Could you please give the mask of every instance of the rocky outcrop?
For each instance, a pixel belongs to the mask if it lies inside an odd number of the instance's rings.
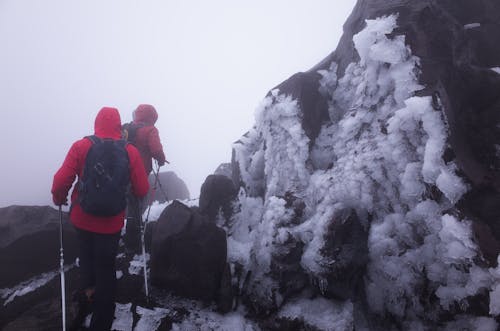
[[[163,203],[167,201],[171,201],[176,199],[181,200],[185,200],[190,198],[190,194],[188,189],[184,181],[171,171],[166,172],[160,172],[157,180],[154,173],[149,175],[149,181],[151,189],[149,193],[154,192],[153,198],[148,197],[148,201],[157,201]]]
[[[410,1],[402,0],[359,0],[344,26],[344,33],[336,50],[307,72],[297,73],[270,91],[257,113],[255,126],[234,144],[231,174],[240,191],[234,214],[228,227],[230,261],[248,273],[236,281],[243,286],[248,305],[261,314],[277,311],[296,295],[282,293],[283,266],[278,268],[283,256],[296,275],[310,274],[312,281],[306,288],[317,287],[325,297],[353,302],[355,319],[368,329],[452,327],[461,320],[471,327],[482,317],[487,325],[495,325],[494,316],[498,316],[498,257],[500,252],[499,209],[495,207],[500,204],[500,157],[498,151],[500,139],[500,44],[494,42],[500,30],[500,2],[492,0],[469,1],[437,0]],[[304,214],[298,217],[287,201],[286,192],[305,202]],[[467,247],[457,255],[457,247]],[[467,293],[460,290],[467,283]]]
[[[0,279],[0,288],[9,287],[48,271],[59,269],[59,214],[57,210],[47,206],[11,206],[0,209],[0,263],[3,267]],[[64,212],[63,219],[64,252],[65,264],[73,264],[77,256],[76,231],[69,223],[68,216]]]
[[[232,216],[232,204],[237,195],[237,192],[231,179],[223,175],[209,175],[201,187],[199,202],[199,212],[207,216],[210,222],[215,223],[218,214],[221,212],[226,221]]]
[[[436,110],[444,112],[450,129],[449,140],[450,147],[446,154],[447,162],[454,160],[471,186],[459,205],[460,210],[476,222],[481,223],[480,227],[489,227],[494,235],[494,251],[485,256],[497,256],[500,251],[500,228],[498,208],[492,207],[500,204],[500,160],[496,147],[500,139],[500,97],[498,93],[500,86],[500,75],[492,69],[500,66],[500,44],[493,41],[500,30],[500,2],[490,0],[481,0],[472,2],[464,0],[428,0],[411,2],[400,0],[359,0],[344,26],[344,34],[337,49],[318,65],[313,68],[310,72],[328,68],[332,62],[338,63],[337,75],[342,75],[349,63],[355,61],[358,57],[351,38],[364,27],[364,20],[398,13],[398,27],[393,33],[404,35],[412,53],[420,59],[421,74],[418,79],[426,87],[418,94],[432,96]],[[496,266],[496,258],[488,258],[491,265]]]
[[[19,326],[18,330],[34,330],[43,325],[50,325],[60,319],[60,306],[52,305],[46,309],[54,312],[48,316],[34,315],[30,318],[19,318],[20,315],[28,311],[35,305],[46,306],[47,300],[55,300],[60,297],[59,272],[60,253],[59,236],[59,212],[48,206],[11,206],[0,209],[0,264],[2,268],[0,275],[0,326],[1,330],[8,323],[16,319],[23,327]],[[77,255],[76,233],[69,223],[67,214],[63,213],[64,255],[68,293],[76,289],[78,280],[75,269],[71,267],[75,262]],[[16,328],[6,327],[5,330],[15,330]]]
[[[184,297],[200,299],[206,301],[214,300],[218,297],[222,278],[226,265],[226,258],[227,252],[225,232],[199,213],[177,201],[175,201],[164,210],[156,223],[152,232],[151,264],[151,283],[155,286],[165,289]]]

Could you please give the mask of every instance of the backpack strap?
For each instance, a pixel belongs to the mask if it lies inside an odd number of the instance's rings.
[[[95,135],[89,135],[91,136],[87,136],[83,137],[88,139],[93,143],[91,144],[96,144],[102,141],[101,140],[101,139]]]
[[[101,143],[103,140],[95,135],[92,135],[83,137],[89,139],[92,143],[93,144]],[[129,142],[123,139],[114,140],[115,139],[109,139],[114,141],[116,144],[125,148],[128,144],[130,144]]]

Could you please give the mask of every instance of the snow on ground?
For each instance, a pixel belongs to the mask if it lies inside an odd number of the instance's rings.
[[[285,317],[291,319],[300,318],[307,324],[315,327],[320,330],[329,331],[348,331],[353,330],[354,326],[353,317],[353,305],[349,302],[336,302],[322,298],[317,298],[312,300],[308,299],[298,299],[287,304],[282,308],[278,314],[279,317]]]
[[[115,320],[113,321],[112,330],[121,331],[152,331],[157,330],[164,318],[168,315],[169,311],[168,309],[160,308],[156,308],[150,309],[139,306],[135,307],[135,313],[140,316],[137,324],[133,328],[133,319],[132,304],[130,303],[124,304],[116,303],[115,314]],[[86,323],[90,324],[90,318]]]
[[[150,259],[150,254],[146,252],[145,256],[145,260],[147,261],[144,261],[142,253],[141,255],[134,255],[134,256],[130,261],[129,265],[128,272],[131,275],[141,275],[143,271],[145,262],[147,266],[147,264]]]
[[[468,23],[470,24],[465,24],[464,27],[464,29],[473,29],[478,28],[482,25],[479,23]]]
[[[490,69],[499,74],[500,74],[500,67],[494,67],[490,68]]]
[[[256,324],[248,320],[240,313],[234,312],[223,315],[210,311],[204,310],[199,311],[194,311],[190,313],[189,317],[180,323],[175,323],[171,326],[173,331],[250,331],[259,331],[260,329]]]
[[[159,218],[164,209],[168,206],[173,202],[173,200],[162,203],[157,202],[159,201],[154,201],[151,205],[150,209],[149,210],[149,216],[148,213],[148,209],[146,209],[143,215],[143,220],[153,221],[157,221]],[[199,199],[188,199],[186,200],[176,200],[178,201],[189,207],[198,206],[199,204]]]
[[[124,304],[116,303],[115,310],[115,318],[112,325],[112,330],[121,331],[132,331],[133,321],[133,315],[131,310],[132,306],[132,303]]]

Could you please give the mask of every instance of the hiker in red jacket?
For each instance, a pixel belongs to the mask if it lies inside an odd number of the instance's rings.
[[[71,194],[70,220],[77,232],[79,244],[79,263],[81,279],[81,291],[85,296],[87,301],[92,301],[93,312],[91,324],[91,330],[110,330],[113,321],[116,280],[115,262],[121,230],[124,224],[125,209],[113,216],[96,216],[85,212],[80,204],[79,195],[83,195],[79,191],[88,153],[94,143],[89,138],[84,138],[75,142],[71,147],[61,167],[54,176],[52,190],[53,202],[58,206],[66,204],[68,193],[76,178],[79,178]],[[148,193],[149,185],[144,167],[139,151],[132,144],[128,144],[124,147],[128,156],[128,168],[132,193],[138,197],[143,197]],[[117,141],[121,139],[121,122],[118,110],[114,108],[104,107],[97,114],[94,127],[96,136],[101,139],[109,139]]]
[[[158,118],[158,114],[156,110],[152,105],[146,104],[141,104],[133,111],[133,122],[132,124],[135,129],[134,136],[132,142],[140,152],[146,173],[148,177],[152,170],[152,159],[156,160],[160,168],[167,162],[159,136],[158,130],[154,125]],[[128,202],[126,232],[124,238],[125,247],[129,254],[139,254],[141,250],[141,242],[140,238],[141,234],[141,215],[145,208],[145,205],[141,205],[141,201],[131,196]]]
[[[154,107],[148,104],[140,104],[133,113],[133,122],[138,125],[137,131],[135,135],[135,141],[134,143],[140,152],[144,163],[144,166],[148,175],[152,172],[152,158],[155,159],[160,167],[164,165],[166,161],[166,159],[160,139],[158,130],[154,125],[158,119],[158,115]]]

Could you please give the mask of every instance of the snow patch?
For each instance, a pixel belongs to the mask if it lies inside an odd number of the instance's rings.
[[[112,325],[112,330],[121,331],[132,331],[133,321],[133,315],[131,310],[132,306],[132,303],[122,304],[116,302],[115,311],[115,318]],[[155,329],[150,329],[153,330]]]
[[[338,303],[324,298],[318,298],[313,300],[305,299],[300,299],[287,304],[282,308],[278,314],[279,317],[284,317],[292,320],[295,319],[301,319],[307,324],[313,326],[319,330],[330,331],[344,331],[353,330],[354,326],[353,313],[353,307],[351,302]]]
[[[490,68],[491,70],[499,74],[500,74],[500,67],[494,67]]]
[[[203,311],[193,311],[189,316],[189,317],[180,323],[176,323],[172,324],[172,331],[191,331],[195,330],[208,331],[212,330],[229,331],[239,330],[240,331],[259,331],[260,329],[256,324],[250,321],[246,320],[241,312],[234,312],[222,315],[213,312]]]
[[[470,24],[466,24],[463,26],[465,30],[478,28],[482,25],[479,23],[468,23]]]
[[[130,275],[141,275],[144,268],[144,263],[146,263],[146,267],[150,258],[150,254],[146,252],[145,257],[146,260],[144,262],[143,255],[134,255],[134,256],[130,261],[128,271]]]
[[[157,330],[160,325],[162,321],[167,315],[170,311],[167,309],[159,308],[149,309],[138,306],[136,309],[136,311],[140,318],[134,330],[137,331],[146,331]]]

